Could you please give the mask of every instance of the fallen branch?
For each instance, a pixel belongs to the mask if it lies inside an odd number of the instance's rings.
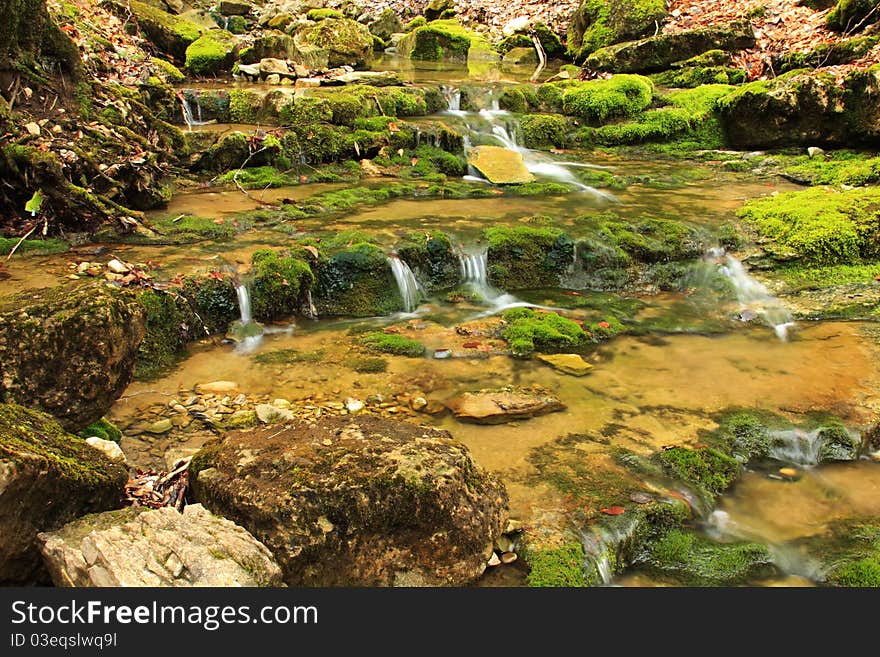
[[[28,237],[36,230],[39,223],[37,223],[26,233],[23,235],[11,250],[7,256],[6,261],[8,262],[12,256],[15,252]]]
[[[547,60],[545,51],[537,35],[533,34],[531,36],[532,41],[538,56],[539,62],[538,66],[530,78],[532,82],[536,81],[541,72],[546,67]]]

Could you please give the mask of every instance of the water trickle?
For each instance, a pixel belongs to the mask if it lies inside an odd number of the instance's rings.
[[[208,122],[202,121],[202,109],[197,96],[190,100],[183,92],[177,94],[181,106],[182,116],[184,121],[189,131],[194,126],[204,125]],[[193,103],[195,106],[195,114],[193,111]]]
[[[388,262],[391,268],[404,304],[404,311],[408,313],[415,311],[424,295],[421,286],[407,263],[394,254],[388,258]]]
[[[787,341],[789,329],[795,325],[792,315],[779,299],[772,295],[763,284],[748,275],[742,263],[737,259],[726,253],[723,248],[712,248],[707,256],[719,264],[719,271],[727,277],[733,285],[741,308],[740,316],[744,322],[759,317],[769,326],[773,329],[778,338],[783,341]]]
[[[461,113],[461,91],[451,86],[441,86],[441,91],[447,103],[447,110],[454,113]]]
[[[251,307],[248,289],[244,284],[236,283],[235,288],[240,314],[240,320],[242,324],[247,324],[253,321],[251,310]]]
[[[801,466],[809,466],[816,465],[819,460],[819,452],[823,442],[820,436],[821,428],[810,431],[798,429],[770,431],[770,456],[777,460]]]
[[[591,525],[581,532],[581,540],[586,558],[585,569],[595,569],[598,583],[604,586],[613,585],[614,569],[613,564],[624,565],[633,557],[634,540],[638,529],[639,522],[635,515],[625,515],[600,525]]]

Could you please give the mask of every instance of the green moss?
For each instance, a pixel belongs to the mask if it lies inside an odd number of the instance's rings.
[[[165,237],[159,242],[184,243],[189,243],[207,240],[216,240],[220,241],[230,239],[237,233],[233,220],[221,220],[219,224],[217,220],[206,217],[196,217],[187,215],[176,220],[171,218],[155,222],[153,227]]]
[[[689,532],[673,529],[651,545],[642,565],[653,574],[672,579],[687,586],[730,586],[746,584],[757,579],[775,574],[772,556],[766,546],[756,543],[716,543]]]
[[[552,312],[536,312],[527,308],[513,308],[502,315],[505,325],[501,332],[501,336],[508,344],[513,354],[517,356],[526,356],[536,351],[547,353],[556,353],[562,351],[569,351],[585,343],[587,336],[583,329],[575,322]]]
[[[232,321],[240,317],[236,294],[231,279],[215,276],[188,277],[184,280],[181,292],[205,329],[203,333],[212,335],[225,332]],[[202,337],[198,333],[193,332],[194,336]]]
[[[17,254],[47,255],[58,253],[62,253],[68,250],[69,245],[61,239],[55,238],[48,238],[44,239],[28,239],[22,242],[15,252]],[[21,238],[11,237],[0,237],[0,255],[8,255],[11,251],[19,242]]]
[[[361,242],[351,244],[327,257],[322,257],[318,266],[314,300],[317,311],[321,315],[362,317],[384,315],[402,309],[403,303],[384,251],[375,245]]]
[[[851,461],[857,459],[861,445],[859,437],[850,433],[840,420],[824,425],[819,431],[818,438],[820,445],[818,456],[818,462],[841,461]]]
[[[568,47],[570,55],[579,63],[594,51],[607,45],[637,38],[654,31],[656,27],[666,17],[666,3],[662,0],[584,0],[575,12],[568,33]]]
[[[231,122],[236,123],[252,124],[257,122],[257,118],[262,106],[263,99],[261,95],[252,90],[246,89],[233,89],[229,91],[229,117]]]
[[[197,40],[204,31],[201,27],[186,19],[155,8],[144,2],[137,0],[130,0],[124,3],[115,3],[110,7],[120,16],[128,20],[127,25],[135,26],[144,32],[148,39],[166,53],[171,55],[176,59],[183,59],[185,55],[185,50],[188,45]]]
[[[78,435],[83,438],[96,437],[106,440],[119,443],[123,433],[111,422],[106,418],[102,417],[78,432]]]
[[[234,35],[224,30],[211,30],[200,37],[188,46],[186,50],[186,68],[195,75],[215,75],[230,68],[233,62],[233,55],[236,41]]]
[[[187,341],[196,327],[196,319],[185,303],[181,304],[174,295],[153,290],[146,290],[139,296],[138,300],[144,312],[145,335],[139,347],[134,373],[136,378],[143,380],[152,380],[167,373],[185,353]]]
[[[158,71],[164,82],[172,84],[182,82],[185,78],[184,74],[175,66],[171,63],[161,58],[154,57],[150,59],[154,66]]]
[[[562,87],[562,110],[564,114],[576,116],[592,123],[603,123],[612,118],[631,116],[646,109],[651,103],[654,88],[652,83],[648,78],[637,75],[621,74],[608,79],[573,83],[552,83]]]
[[[833,30],[844,32],[855,29],[858,24],[864,25],[863,21],[873,14],[874,18],[867,23],[877,22],[876,12],[877,4],[876,0],[839,0],[832,10],[826,15],[826,25]]]
[[[424,26],[428,23],[427,19],[423,16],[417,16],[404,25],[404,32],[410,32],[416,29],[416,28]]]
[[[731,457],[714,448],[698,449],[693,449],[682,447],[672,447],[659,453],[660,461],[670,474],[690,485],[707,492],[714,496],[720,494],[733,483],[740,473],[740,464]]]
[[[299,363],[314,363],[321,362],[324,358],[324,354],[323,350],[309,351],[304,352],[294,349],[278,349],[270,351],[262,352],[253,357],[254,363],[269,365]]]
[[[873,157],[869,154],[850,151],[837,151],[814,157],[805,155],[782,158],[782,165],[785,176],[800,183],[814,185],[839,185],[862,186],[880,181],[880,157]]]
[[[522,133],[525,147],[534,149],[543,148],[564,148],[566,144],[567,123],[564,116],[556,114],[532,114],[523,117],[520,126]]]
[[[744,70],[727,66],[690,66],[682,68],[671,70],[649,76],[653,82],[659,85],[668,87],[691,88],[709,84],[727,84],[734,85],[741,84],[746,81],[746,75]]]
[[[806,289],[817,289],[844,285],[852,283],[872,283],[880,278],[880,261],[868,264],[852,265],[840,265],[821,267],[783,266],[773,271],[773,275],[783,281],[790,288],[795,290]]]
[[[253,277],[251,286],[251,298],[254,317],[258,319],[276,320],[293,315],[298,312],[305,299],[306,294],[314,282],[315,278],[308,262],[298,257],[291,256],[269,249],[261,249],[252,255]]]
[[[876,517],[857,517],[837,521],[830,524],[826,532],[797,542],[794,547],[807,553],[821,564],[822,574],[826,583],[833,586],[860,587],[880,587],[880,526]]]
[[[849,39],[835,43],[821,44],[809,51],[784,54],[776,64],[777,73],[782,73],[798,69],[838,65],[850,62],[864,56],[880,41],[880,37],[874,36],[863,36]]]
[[[827,188],[813,188],[807,190],[780,194],[748,201],[739,213],[766,243],[765,250],[788,260],[796,258],[813,265],[857,264],[880,257],[880,188],[868,188],[839,191]]]
[[[316,22],[331,18],[336,18],[338,19],[345,18],[344,14],[340,11],[334,9],[322,8],[317,9],[312,9],[308,11],[307,16],[308,19]]]
[[[574,244],[570,237],[557,228],[535,228],[526,226],[494,227],[486,230],[485,235],[488,245],[489,281],[505,290],[526,289],[558,286],[560,277],[567,269],[573,260],[574,252]]]
[[[361,339],[361,343],[370,350],[376,352],[416,358],[424,355],[425,349],[424,345],[418,341],[396,334],[377,332],[373,332],[368,334]]]
[[[246,189],[264,189],[297,185],[299,181],[299,174],[288,171],[280,171],[273,166],[262,166],[230,171],[218,177],[218,182],[227,183],[236,182]]]
[[[536,587],[581,587],[585,585],[584,563],[585,557],[583,546],[579,543],[572,542],[557,548],[547,548],[535,550],[529,550],[526,556],[530,569],[527,579],[529,586]]]
[[[358,373],[381,373],[386,371],[388,366],[388,360],[377,357],[351,357],[342,362],[348,368],[353,370]]]
[[[427,291],[446,290],[456,286],[460,281],[459,260],[454,251],[452,241],[447,235],[439,231],[425,231],[408,235],[408,240],[396,246],[395,251],[406,262],[420,282],[425,286]]]
[[[404,38],[398,46],[401,53],[407,55],[414,60],[427,61],[453,60],[463,62],[467,61],[472,47],[478,50],[482,49],[492,51],[491,47],[483,36],[462,26],[459,22],[453,19],[431,21],[424,25],[417,27]]]
[[[769,454],[771,441],[770,433],[764,419],[750,412],[740,411],[726,416],[720,421],[719,433],[728,450],[740,461],[746,463],[754,458],[763,458]]]

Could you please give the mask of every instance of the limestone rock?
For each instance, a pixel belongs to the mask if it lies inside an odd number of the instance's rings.
[[[527,169],[521,154],[515,151],[495,146],[478,146],[470,150],[468,157],[468,162],[493,184],[518,184],[532,182],[536,179]]]
[[[466,447],[451,438],[448,432],[368,416],[324,418],[314,427],[299,421],[279,431],[277,427],[237,432],[207,444],[190,465],[191,492],[200,503],[248,529],[274,553],[289,585],[323,586],[346,585],[462,585],[480,576],[507,519],[507,495],[501,483],[472,462]]]
[[[239,388],[238,384],[235,382],[222,380],[196,385],[196,392],[203,395],[208,394],[227,394],[237,392]]]
[[[139,346],[144,335],[143,310],[132,293],[109,289],[103,284],[83,284],[76,287],[63,286],[39,290],[0,299],[0,401],[12,401],[49,412],[67,429],[77,430],[104,416],[131,380]]]
[[[594,367],[588,363],[578,354],[541,354],[536,357],[541,361],[549,365],[558,371],[575,376],[584,376]]]
[[[295,33],[294,40],[298,48],[310,46],[322,49],[328,53],[328,66],[333,67],[344,66],[363,67],[373,55],[373,37],[366,26],[350,19],[342,18],[328,18],[317,23],[303,26]],[[306,61],[298,60],[311,68],[319,68]]]
[[[134,586],[278,586],[282,584],[281,571],[268,549],[246,531],[231,521],[215,516],[198,504],[185,506],[183,514],[170,507],[153,510],[132,507],[81,518],[56,531],[39,534],[40,549],[55,586],[81,587]]]
[[[353,85],[358,84],[379,87],[400,85],[400,76],[395,71],[383,71],[379,72],[369,71],[354,71],[328,79],[328,84],[345,85]]]
[[[290,75],[290,70],[286,60],[271,58],[263,58],[259,64],[259,71],[262,75],[266,76],[274,74],[285,76]]]
[[[458,420],[480,424],[497,424],[515,420],[527,419],[555,411],[563,410],[566,406],[552,394],[521,389],[504,388],[496,390],[482,390],[478,392],[468,392],[448,402],[447,406]]]
[[[86,443],[92,447],[100,451],[112,461],[117,462],[126,462],[126,457],[119,445],[115,442],[93,436],[86,438]]]
[[[258,78],[260,74],[260,64],[238,64],[238,73],[246,76],[252,78]]]
[[[219,13],[224,16],[246,16],[252,12],[254,6],[250,3],[242,0],[220,0],[218,7]]]
[[[79,437],[68,434],[49,416],[12,404],[0,404],[0,585],[22,585],[45,581],[46,576],[35,541],[38,532],[53,530],[84,514],[104,511],[120,505],[128,474],[126,468],[110,460]]]
[[[260,404],[256,406],[256,415],[259,420],[265,424],[288,421],[293,419],[294,415],[290,410],[284,409],[268,404]]]

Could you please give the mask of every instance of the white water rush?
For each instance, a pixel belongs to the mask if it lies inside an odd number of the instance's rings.
[[[235,285],[235,289],[240,313],[240,320],[242,324],[248,324],[253,320],[252,315],[249,294],[247,287],[243,284],[240,283]]]
[[[771,327],[780,340],[787,341],[789,329],[795,325],[791,313],[778,298],[772,295],[764,285],[750,276],[741,262],[725,252],[724,248],[714,248],[709,251],[708,257],[719,263],[719,271],[725,275],[732,283],[741,307],[740,317],[746,322],[759,316],[764,323]]]
[[[388,262],[393,274],[404,305],[404,311],[408,313],[415,311],[424,296],[422,288],[408,264],[396,255],[392,255],[388,257]]]

